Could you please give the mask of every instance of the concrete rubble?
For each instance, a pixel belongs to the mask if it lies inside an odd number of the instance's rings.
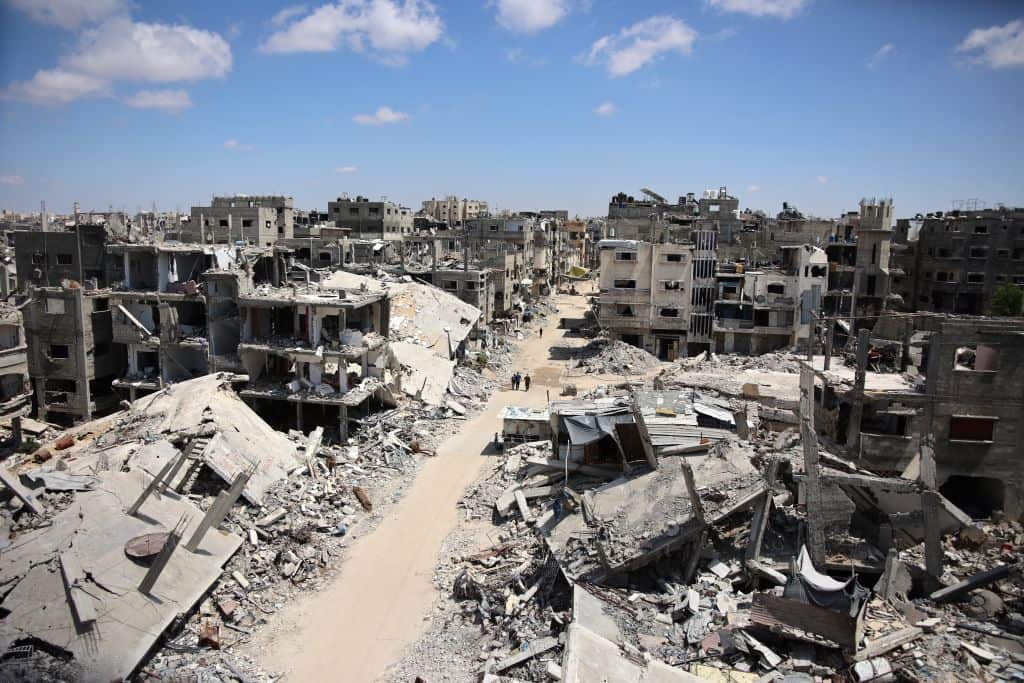
[[[999,513],[975,520],[915,477],[891,477],[858,467],[826,438],[799,431],[808,375],[801,357],[782,353],[760,358],[719,356],[679,361],[654,381],[654,388],[604,387],[549,405],[550,434],[528,442],[509,441],[488,472],[465,492],[462,507],[470,526],[491,526],[482,545],[480,530],[456,532],[447,540],[434,582],[450,599],[439,604],[427,632],[391,671],[389,680],[578,681],[890,681],[1019,680],[1024,678],[1024,580],[1021,561],[1024,527]],[[934,553],[941,553],[943,571],[937,576],[928,570]],[[694,440],[683,428],[706,430]],[[795,415],[792,422],[780,419],[776,411]]]
[[[308,433],[272,430],[236,393],[246,377],[220,372],[181,382],[125,405],[122,411],[65,431],[26,419],[32,446],[5,463],[0,568],[4,615],[0,620],[0,679],[104,681],[137,678],[268,680],[274,677],[232,650],[266,625],[268,618],[297,594],[321,588],[337,568],[351,539],[371,530],[407,486],[423,459],[433,456],[439,443],[482,407],[495,385],[473,368],[453,360],[446,366],[444,382],[412,393],[392,409],[366,414],[341,444],[319,427]],[[420,367],[445,365],[428,347],[409,342],[417,354],[410,363]]]
[[[660,365],[659,359],[643,350],[621,341],[610,341],[599,337],[574,353],[577,373],[608,375],[641,374]]]

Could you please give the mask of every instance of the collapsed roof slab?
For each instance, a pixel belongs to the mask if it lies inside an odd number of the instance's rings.
[[[422,345],[432,350],[434,354],[446,360],[451,358],[451,354],[468,336],[482,315],[479,309],[436,287],[415,283],[402,283],[390,286],[389,290],[391,301],[390,332],[391,339],[414,338]]]
[[[423,402],[431,406],[439,405],[443,401],[454,371],[455,361],[438,358],[431,349],[413,343],[400,341],[391,343],[389,348],[400,368],[401,386],[404,393],[413,397],[419,395]]]
[[[751,463],[749,450],[736,443],[720,443],[707,454],[687,457],[676,456],[663,458],[657,470],[633,477],[622,477],[584,494],[583,503],[586,514],[574,514],[541,526],[547,542],[566,575],[572,580],[603,581],[611,576],[643,567],[664,555],[678,550],[697,538],[707,522],[714,524],[757,501],[766,490],[763,477]],[[704,519],[694,508],[682,466],[691,465]]]
[[[73,654],[84,681],[126,680],[177,616],[190,610],[220,576],[225,563],[242,543],[240,537],[217,530],[207,533],[195,554],[179,548],[171,557],[148,596],[137,589],[149,568],[128,558],[124,549],[129,540],[143,534],[169,530],[184,517],[188,520],[185,536],[192,534],[204,514],[185,497],[166,495],[150,497],[136,518],[124,512],[140,494],[148,478],[139,471],[127,473],[102,472],[97,490],[77,494],[72,504],[54,517],[51,526],[19,535],[0,558],[0,585],[10,588],[1,605],[9,614],[0,620],[0,653],[26,638],[35,638]],[[79,561],[84,578],[74,589],[91,598],[95,611],[95,621],[84,624],[77,620],[74,605],[62,578],[59,555],[68,552]]]
[[[203,453],[204,460],[226,483],[231,483],[236,475],[256,464],[257,469],[246,485],[242,495],[253,504],[261,504],[267,489],[275,482],[286,478],[288,472],[299,466],[294,444],[271,427],[240,399],[230,387],[227,376],[216,374],[201,377],[170,386],[161,391],[141,399],[132,404],[130,415],[160,420],[151,433],[213,436],[219,432],[220,439],[212,439]]]

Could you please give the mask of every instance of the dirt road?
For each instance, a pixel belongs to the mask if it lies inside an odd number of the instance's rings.
[[[441,543],[458,522],[457,503],[466,487],[476,479],[487,460],[482,454],[499,428],[498,413],[507,404],[537,407],[546,406],[548,388],[553,399],[559,394],[559,376],[567,361],[549,360],[549,348],[558,345],[580,345],[580,339],[563,339],[563,331],[557,329],[558,315],[548,316],[542,338],[534,332],[519,347],[516,367],[531,374],[534,382],[530,392],[513,392],[507,387],[493,395],[482,412],[440,447],[436,457],[424,463],[411,486],[375,531],[355,542],[348,550],[342,568],[327,589],[307,596],[279,612],[266,632],[272,635],[252,644],[252,655],[260,660],[266,670],[286,673],[288,681],[330,680],[358,682],[375,681],[420,633],[437,594],[431,581]],[[553,298],[562,315],[581,315],[586,303],[583,296]]]

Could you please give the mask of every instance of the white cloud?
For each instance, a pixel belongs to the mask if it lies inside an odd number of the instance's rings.
[[[223,144],[224,148],[230,151],[249,151],[254,148],[250,145],[241,143],[234,138],[226,140]]]
[[[358,171],[358,167],[353,165],[338,167],[335,170],[336,173],[343,174],[350,174],[354,173]]]
[[[128,0],[9,0],[12,6],[26,13],[35,21],[39,23],[55,25],[68,29],[74,29],[83,24],[97,22],[117,14],[127,13],[129,6]]]
[[[115,19],[97,28],[83,33],[79,49],[71,55],[61,60],[64,67],[77,72],[111,80],[149,81],[158,82],[187,81],[226,76],[233,66],[230,46],[219,34],[183,25],[150,24],[121,19]]]
[[[688,56],[692,50],[692,46],[697,37],[697,32],[682,21],[668,16],[654,16],[622,29],[618,34],[611,34],[604,36],[593,43],[588,53],[582,56],[582,60],[586,65],[604,64],[610,76],[617,77],[627,75],[653,62],[663,55],[674,52]]]
[[[189,93],[184,90],[142,90],[129,97],[124,98],[123,102],[130,107],[144,109],[158,109],[171,114],[176,114],[193,106]]]
[[[972,63],[984,65],[994,69],[1024,66],[1024,21],[1018,19],[1001,26],[973,29],[956,48],[956,53],[964,53]]]
[[[760,17],[768,16],[783,19],[789,19],[796,15],[808,4],[810,0],[707,0],[709,5],[722,11],[726,12],[746,14],[751,16]]]
[[[818,183],[824,185],[829,183],[829,177],[825,175],[817,175],[816,179]]]
[[[875,68],[884,61],[893,50],[895,46],[891,43],[886,43],[877,50],[868,61],[869,68]]]
[[[8,87],[4,94],[8,98],[21,100],[36,104],[57,105],[92,96],[104,96],[109,94],[109,84],[106,80],[57,68],[46,70],[39,70],[30,81],[16,82]]]
[[[0,175],[0,184],[13,186],[17,185],[21,185],[24,183],[24,179],[19,175]]]
[[[747,191],[751,193],[755,193],[760,191],[760,186],[756,184],[752,184],[747,187]]]
[[[598,115],[607,117],[613,115],[616,111],[616,107],[613,103],[609,101],[605,101],[599,105],[594,109],[594,113],[598,114]]]
[[[57,68],[38,70],[31,80],[11,84],[4,93],[6,97],[37,103],[60,104],[91,96],[110,95],[114,84],[119,81],[144,82],[164,82],[189,81],[226,76],[233,66],[230,46],[219,34],[183,25],[147,24],[121,17],[112,19],[97,27],[85,30],[80,34],[77,49],[60,59],[60,64]]]
[[[275,26],[281,26],[285,24],[290,20],[304,13],[306,9],[306,5],[291,5],[283,8],[272,17],[271,24]]]
[[[552,27],[570,13],[567,0],[496,0],[498,24],[511,31],[530,34]]]
[[[376,126],[401,122],[410,118],[409,114],[394,110],[387,106],[381,106],[372,114],[358,114],[352,118],[357,123],[361,125],[372,125]]]
[[[271,34],[260,48],[267,53],[324,52],[336,50],[343,46],[357,52],[369,50],[376,56],[390,63],[403,63],[407,53],[420,51],[442,38],[444,27],[435,7],[426,0],[344,0],[337,4],[327,4]]]

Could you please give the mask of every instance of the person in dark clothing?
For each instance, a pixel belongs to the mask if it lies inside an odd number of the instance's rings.
[[[539,331],[539,337],[542,338],[543,336],[543,328],[540,328]]]
[[[531,379],[529,375],[526,375],[524,379],[525,387],[525,391],[529,391],[531,383]]]

